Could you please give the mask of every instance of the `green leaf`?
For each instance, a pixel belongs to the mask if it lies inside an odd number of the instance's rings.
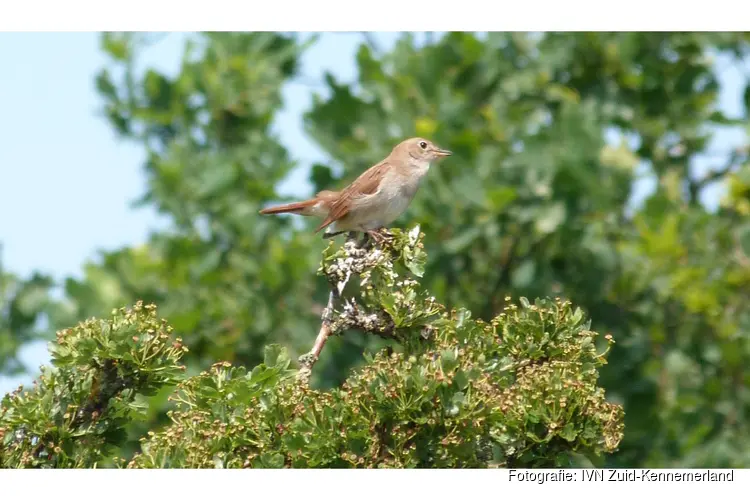
[[[116,60],[121,61],[126,61],[130,56],[130,42],[133,36],[126,34],[104,33],[101,38],[103,50]]]
[[[712,113],[709,118],[710,121],[717,124],[722,125],[734,126],[735,125],[742,125],[746,123],[745,120],[739,119],[733,119],[728,117],[722,112],[717,110]]]
[[[441,351],[440,357],[442,369],[445,373],[448,373],[458,366],[457,352],[452,349],[448,349]]]
[[[110,99],[116,99],[117,95],[117,90],[115,86],[112,82],[110,75],[107,69],[103,69],[97,74],[96,81],[96,85],[97,89],[101,94]]]
[[[536,270],[536,263],[530,259],[526,259],[514,270],[512,271],[511,280],[514,286],[520,289],[526,288],[531,285],[534,279]]]
[[[289,366],[290,360],[285,347],[277,344],[271,344],[264,347],[264,365],[269,368],[280,368],[285,369]]]
[[[211,167],[213,168],[204,171],[200,184],[197,186],[196,193],[199,197],[208,197],[217,195],[229,189],[238,180],[238,173],[232,164],[221,162]]]
[[[551,84],[546,87],[545,92],[547,99],[554,102],[557,101],[562,101],[574,103],[578,102],[580,98],[578,92],[571,88],[561,85],[555,84]]]
[[[223,253],[220,248],[215,248],[206,254],[204,254],[202,260],[196,263],[193,271],[195,276],[202,276],[215,270],[219,267]]]
[[[278,453],[263,453],[256,461],[257,465],[261,468],[274,468],[276,469],[283,468],[285,463],[285,459],[283,455]]]
[[[426,259],[418,255],[412,255],[406,257],[405,264],[409,271],[417,277],[421,277],[424,275]]]
[[[501,186],[489,190],[487,195],[490,205],[491,210],[494,212],[499,212],[504,209],[518,197],[517,192],[514,188],[506,186]]]
[[[569,422],[559,431],[559,435],[564,439],[570,442],[574,441],[578,435],[578,431],[577,431],[573,422]]]
[[[453,380],[455,385],[462,391],[466,389],[470,382],[469,377],[466,372],[462,370],[458,370],[454,376]]]
[[[548,234],[554,232],[564,221],[566,217],[566,209],[564,204],[560,202],[548,206],[541,210],[540,214],[535,221],[535,228],[538,233],[543,234]]]
[[[443,248],[447,253],[455,254],[464,250],[474,242],[481,234],[482,229],[477,226],[469,226],[454,237],[444,243]]]

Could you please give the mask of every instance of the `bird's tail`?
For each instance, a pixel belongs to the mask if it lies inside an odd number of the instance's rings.
[[[308,200],[270,207],[264,209],[260,211],[260,214],[274,214],[293,213],[301,215],[313,215],[314,206],[319,203],[319,200],[313,198]]]
[[[324,191],[312,198],[307,200],[280,205],[266,208],[260,211],[261,215],[291,213],[306,216],[325,216],[328,211],[328,206],[337,193],[330,191]]]

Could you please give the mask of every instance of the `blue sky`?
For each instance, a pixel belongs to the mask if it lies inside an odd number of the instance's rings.
[[[92,33],[0,33],[0,67],[4,69],[0,82],[0,246],[0,258],[5,269],[27,277],[34,269],[46,272],[59,279],[71,275],[78,276],[84,262],[96,256],[98,250],[137,244],[145,241],[150,230],[160,223],[152,209],[131,209],[131,202],[143,193],[144,183],[141,167],[144,156],[139,146],[118,140],[99,112],[101,102],[94,88],[94,75],[107,61],[99,47],[99,34]],[[323,36],[303,57],[301,77],[283,88],[284,108],[274,125],[282,141],[301,166],[284,185],[283,191],[293,193],[307,190],[307,166],[327,158],[303,133],[301,114],[311,105],[311,91],[324,91],[310,82],[321,82],[323,73],[330,70],[340,81],[350,82],[356,79],[354,55],[362,36],[355,33],[330,33]],[[141,67],[154,67],[169,74],[177,72],[185,34],[170,34],[149,48],[140,62]],[[720,107],[735,117],[742,111],[740,82],[745,78],[738,69],[719,64],[721,77],[728,89],[720,95]],[[47,360],[45,344],[26,347],[21,355],[26,365],[33,369]],[[745,138],[743,130],[721,132],[712,148],[726,151],[730,146],[742,144]],[[29,378],[0,378],[0,395]],[[396,40],[396,33],[376,35],[382,47],[388,50]],[[638,198],[648,193],[648,182],[638,189]],[[715,204],[719,192],[714,190],[706,198]],[[702,163],[697,168],[702,171],[709,163]]]

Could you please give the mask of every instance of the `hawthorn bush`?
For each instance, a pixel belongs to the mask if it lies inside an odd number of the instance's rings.
[[[393,230],[387,243],[381,246],[349,240],[342,246],[331,243],[324,252],[320,271],[332,289],[318,336],[310,353],[300,357],[295,368],[284,347],[267,345],[262,363],[249,370],[223,361],[195,376],[185,376],[180,360],[186,348],[152,305],[137,304],[131,309],[117,309],[109,320],[91,319],[60,333],[51,349],[54,369],[45,369],[32,389],[20,389],[4,397],[0,411],[0,467],[80,467],[123,466],[131,468],[342,467],[543,467],[597,464],[603,454],[615,452],[623,436],[623,407],[606,401],[603,389],[597,386],[599,371],[614,340],[591,331],[582,311],[562,299],[511,302],[490,322],[473,319],[468,310],[447,311],[419,285],[426,259],[418,226],[409,232]],[[366,363],[353,370],[342,385],[325,391],[310,386],[310,375],[328,337],[356,330],[387,339],[385,348],[366,356]],[[168,424],[141,437],[141,450],[131,457],[124,456],[125,424],[146,413],[145,398],[175,385]]]

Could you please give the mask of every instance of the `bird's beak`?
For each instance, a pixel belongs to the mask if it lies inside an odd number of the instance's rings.
[[[442,157],[447,156],[451,156],[453,153],[451,151],[442,149],[436,149],[435,152],[437,155]]]

